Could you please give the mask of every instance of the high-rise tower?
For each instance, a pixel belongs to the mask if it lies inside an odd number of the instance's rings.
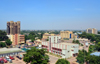
[[[7,22],[7,34],[9,35],[20,34],[20,21],[15,22],[11,21],[9,22]]]
[[[11,21],[9,22],[7,22],[7,34],[9,38],[12,42],[12,45],[17,45],[23,43],[25,43],[25,39],[24,41],[25,37],[24,35],[20,35],[20,21],[15,22]]]

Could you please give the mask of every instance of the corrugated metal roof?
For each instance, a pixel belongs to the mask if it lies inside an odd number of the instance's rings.
[[[95,53],[91,53],[90,55],[100,56],[100,52],[93,52]]]

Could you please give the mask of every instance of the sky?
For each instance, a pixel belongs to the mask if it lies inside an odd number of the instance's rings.
[[[71,30],[84,30],[88,28],[98,28],[96,29],[100,30],[100,0],[0,0],[0,29],[6,29],[7,26],[6,25],[7,21],[15,21],[13,22],[20,21],[21,23],[21,30],[68,30],[66,29]]]

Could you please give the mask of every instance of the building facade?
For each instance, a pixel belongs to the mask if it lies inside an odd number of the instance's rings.
[[[60,35],[62,39],[67,38],[73,38],[73,32],[71,31],[62,31],[61,30]]]
[[[48,49],[46,50],[52,53],[57,54],[61,56],[63,57],[61,58],[67,58],[75,56],[78,54],[79,45],[77,44],[67,43],[59,41],[61,40],[61,37],[57,36],[49,36],[49,41],[43,41],[41,45],[39,45],[40,47]]]
[[[43,39],[48,39],[50,35],[51,36],[55,36],[57,34],[53,34],[45,33],[43,35]]]
[[[97,29],[95,28],[89,28],[85,31],[88,33],[97,34]]]
[[[94,28],[92,30],[94,35],[95,34],[99,34],[96,32],[98,32],[96,28]]]
[[[20,34],[20,21],[15,22],[11,21],[9,22],[7,22],[7,35],[11,35]]]
[[[25,43],[25,39],[24,41],[25,37],[24,35],[20,35],[20,21],[15,22],[11,21],[9,22],[7,22],[7,35],[12,42],[12,45],[17,45],[23,43]]]

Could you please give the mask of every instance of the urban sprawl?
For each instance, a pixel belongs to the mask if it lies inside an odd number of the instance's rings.
[[[10,64],[8,63],[15,64],[57,64],[57,63],[59,64],[60,59],[63,62],[65,61],[69,63],[68,64],[84,64],[82,63],[88,64],[92,64],[91,61],[94,64],[96,63],[94,61],[94,57],[98,59],[96,59],[95,59],[98,63],[96,64],[99,64],[100,62],[99,62],[100,48],[100,32],[95,28],[90,28],[86,29],[86,31],[79,30],[75,31],[65,30],[33,30],[35,31],[27,30],[21,30],[21,26],[20,21],[15,22],[13,21],[9,21],[11,22],[7,22],[7,30],[5,31],[0,30],[0,63],[5,63]],[[67,63],[62,63],[65,64],[67,64]]]

